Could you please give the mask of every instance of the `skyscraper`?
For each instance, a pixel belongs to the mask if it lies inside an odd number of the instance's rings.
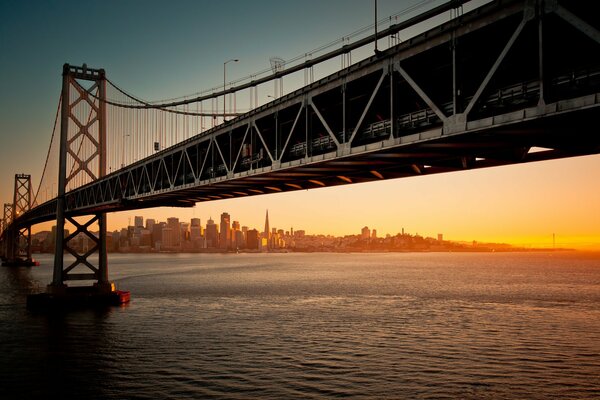
[[[156,224],[156,220],[154,219],[146,219],[146,229],[152,231],[155,224]]]
[[[172,241],[172,245],[170,246],[176,247],[180,246],[181,240],[181,235],[180,228],[179,219],[174,217],[171,217],[167,219],[167,227],[171,229]],[[163,244],[165,243],[164,232],[163,234]]]
[[[231,236],[230,215],[227,213],[221,213],[220,232],[220,249],[227,249],[231,247]]]
[[[176,242],[176,231],[175,231],[168,225],[166,225],[162,230],[162,247],[167,248],[172,248],[178,246]],[[177,231],[179,230],[179,227],[176,227]]]
[[[211,217],[207,222],[205,233],[206,243],[207,241],[207,247],[214,248],[218,246],[218,228],[217,226],[212,219]]]
[[[232,249],[239,248],[243,247],[243,239],[242,241],[243,236],[241,231],[240,230],[240,225],[239,221],[233,221],[231,225],[231,247]]]
[[[266,214],[265,225],[264,229],[263,236],[268,239],[270,237],[271,231],[270,233],[269,221],[268,210],[266,210]]]
[[[143,216],[135,216],[134,219],[134,226],[137,227],[142,228],[144,227],[143,220]]]
[[[257,230],[256,229],[252,229],[247,231],[247,246],[245,246],[249,249],[258,249],[259,247],[259,234]]]
[[[370,237],[370,229],[366,226],[362,228],[361,233],[361,238],[364,239],[369,239]]]

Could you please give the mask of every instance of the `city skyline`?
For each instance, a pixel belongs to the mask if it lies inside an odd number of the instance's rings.
[[[128,224],[108,231],[114,244],[116,234],[121,236],[121,246],[126,251],[147,247],[154,250],[189,251],[203,249],[210,249],[223,251],[248,250],[272,251],[296,246],[289,241],[293,238],[318,237],[334,239],[349,238],[358,238],[362,240],[378,240],[405,236],[425,239],[433,243],[471,244],[487,249],[565,249],[569,248],[555,233],[551,234],[547,242],[535,244],[518,244],[503,242],[492,242],[473,237],[468,240],[455,240],[447,237],[440,231],[434,234],[422,234],[418,230],[410,232],[403,227],[399,227],[395,232],[380,233],[374,225],[367,224],[354,231],[336,235],[296,228],[292,225],[282,228],[274,226],[270,229],[269,212],[265,209],[264,229],[231,218],[229,212],[221,212],[216,223],[212,216],[203,218],[193,217],[188,220],[181,220],[177,217],[167,217],[164,221],[139,215],[128,219]],[[47,233],[54,235],[55,225],[48,230],[37,231],[35,235]],[[249,231],[252,235],[253,245],[247,245]],[[205,221],[204,228],[201,221]],[[46,248],[50,251],[54,248]],[[157,247],[155,241],[159,242]]]
[[[156,1],[141,11],[126,3],[110,2],[105,6],[93,5],[93,16],[84,23],[73,15],[83,11],[81,4],[65,2],[57,5],[9,3],[0,4],[1,57],[0,70],[0,198],[3,203],[12,200],[12,181],[15,173],[32,173],[35,188],[43,169],[60,89],[60,70],[64,62],[106,69],[108,77],[145,100],[172,97],[222,84],[223,62],[233,58],[240,60],[228,66],[228,77],[235,79],[269,67],[269,59],[276,55],[288,59],[372,23],[372,3],[357,1],[333,1],[322,4],[317,2],[306,4],[259,2],[251,6],[244,2],[231,2],[226,6],[182,1],[170,9]],[[584,249],[600,249],[600,214],[597,210],[600,194],[595,178],[600,172],[600,157],[596,155],[543,162],[361,184],[202,203],[191,209],[157,208],[148,215],[158,218],[174,215],[189,220],[197,214],[217,214],[219,209],[226,209],[255,226],[260,226],[262,217],[253,210],[267,208],[293,225],[305,224],[310,229],[332,235],[354,232],[365,224],[360,219],[371,220],[381,233],[392,233],[398,225],[434,236],[440,229],[451,239],[468,241],[475,237],[488,241],[530,245],[549,244],[553,234],[566,246]],[[379,0],[379,13],[383,17],[415,5],[417,1]],[[135,212],[108,214],[108,229],[123,225]],[[148,20],[167,28],[170,38],[181,37],[186,41],[170,41],[154,32]],[[267,84],[259,93],[259,104],[269,102],[273,87]],[[213,41],[203,40],[226,23],[231,28]],[[243,29],[249,15],[259,28],[250,34]],[[301,16],[310,26],[286,23],[290,15]],[[80,37],[59,27],[70,25],[89,33]],[[238,98],[238,109],[248,109],[247,99]],[[111,20],[113,28],[105,33],[101,28],[106,20]],[[34,232],[50,228],[51,223],[32,227]],[[285,93],[294,86],[294,82],[285,82]],[[343,8],[344,18],[335,18]],[[354,54],[354,63],[361,55]],[[118,48],[109,44],[119,42]]]

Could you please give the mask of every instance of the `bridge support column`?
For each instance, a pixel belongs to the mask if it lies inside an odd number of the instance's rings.
[[[104,101],[106,97],[106,80],[104,70],[87,68],[87,66],[76,67],[65,64],[63,70],[60,143],[55,250],[55,257],[52,283],[48,287],[46,298],[32,300],[33,306],[58,298],[61,302],[86,302],[119,304],[129,300],[129,293],[116,291],[114,284],[109,281],[106,240],[106,232],[107,226],[105,213],[95,213],[84,222],[80,216],[76,218],[70,209],[76,206],[74,198],[69,197],[68,191],[75,188],[75,180],[86,183],[94,181],[106,175],[106,105]],[[94,149],[91,156],[79,156],[78,147],[83,141]],[[67,281],[92,281],[91,285],[87,286],[68,287]],[[83,118],[75,109],[83,104],[87,112]],[[91,88],[85,89],[78,81],[93,82]],[[70,234],[65,228],[66,223],[73,225],[76,229]],[[92,233],[97,224],[98,234]],[[70,260],[65,261],[65,254]]]

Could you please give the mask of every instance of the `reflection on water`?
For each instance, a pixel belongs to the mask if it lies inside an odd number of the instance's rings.
[[[101,312],[79,311],[48,316],[31,314],[24,310],[25,295],[51,281],[50,262],[36,269],[1,269],[0,342],[2,353],[0,384],[14,398],[56,395],[83,398],[275,398],[371,397],[376,398],[592,398],[600,395],[600,257],[579,254],[363,254],[197,255],[110,255],[111,276],[121,288],[133,291],[130,306]]]

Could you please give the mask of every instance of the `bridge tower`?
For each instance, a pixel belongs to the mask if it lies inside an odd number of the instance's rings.
[[[26,263],[32,263],[31,250],[31,225],[21,227],[13,227],[14,232],[9,237],[8,259],[16,261],[24,259]],[[12,217],[11,221],[15,221],[17,217],[30,210],[31,206],[31,175],[21,174],[15,174],[14,191],[12,213]]]
[[[3,213],[2,228],[3,230],[7,228],[10,224],[12,220],[13,214],[13,204],[11,203],[5,203],[4,206]]]
[[[13,216],[13,203],[4,203],[3,211],[2,228],[0,232],[2,234],[0,244],[1,245],[0,249],[1,255],[3,262],[7,260],[8,249],[9,245],[9,238],[8,231],[5,232],[11,224]]]
[[[64,64],[63,72],[58,188],[56,213],[57,219],[55,243],[55,257],[52,283],[48,286],[48,294],[63,294],[67,289],[66,282],[78,280],[94,281],[92,290],[99,293],[109,293],[114,291],[114,286],[108,279],[106,244],[106,213],[98,213],[93,215],[86,221],[82,223],[74,218],[64,195],[69,190],[75,188],[75,180],[87,182],[94,181],[106,175],[106,105],[104,101],[106,97],[106,79],[104,70],[87,68],[85,63],[81,68]],[[72,243],[79,234],[83,234],[94,243],[92,248],[80,254]],[[65,236],[65,225],[67,221],[75,226],[75,231]],[[70,265],[65,265],[65,253],[70,254],[75,259]],[[94,223],[98,225],[98,235],[93,234],[91,230]],[[87,149],[85,153],[80,152],[81,147]],[[96,253],[98,258],[89,259]],[[85,82],[86,88],[79,82]]]
[[[32,258],[31,247],[31,225],[21,226],[13,223],[19,216],[30,210],[31,206],[31,176],[24,174],[15,174],[13,204],[4,204],[3,228],[5,229],[3,245],[4,264],[12,266],[30,266],[34,265]]]

